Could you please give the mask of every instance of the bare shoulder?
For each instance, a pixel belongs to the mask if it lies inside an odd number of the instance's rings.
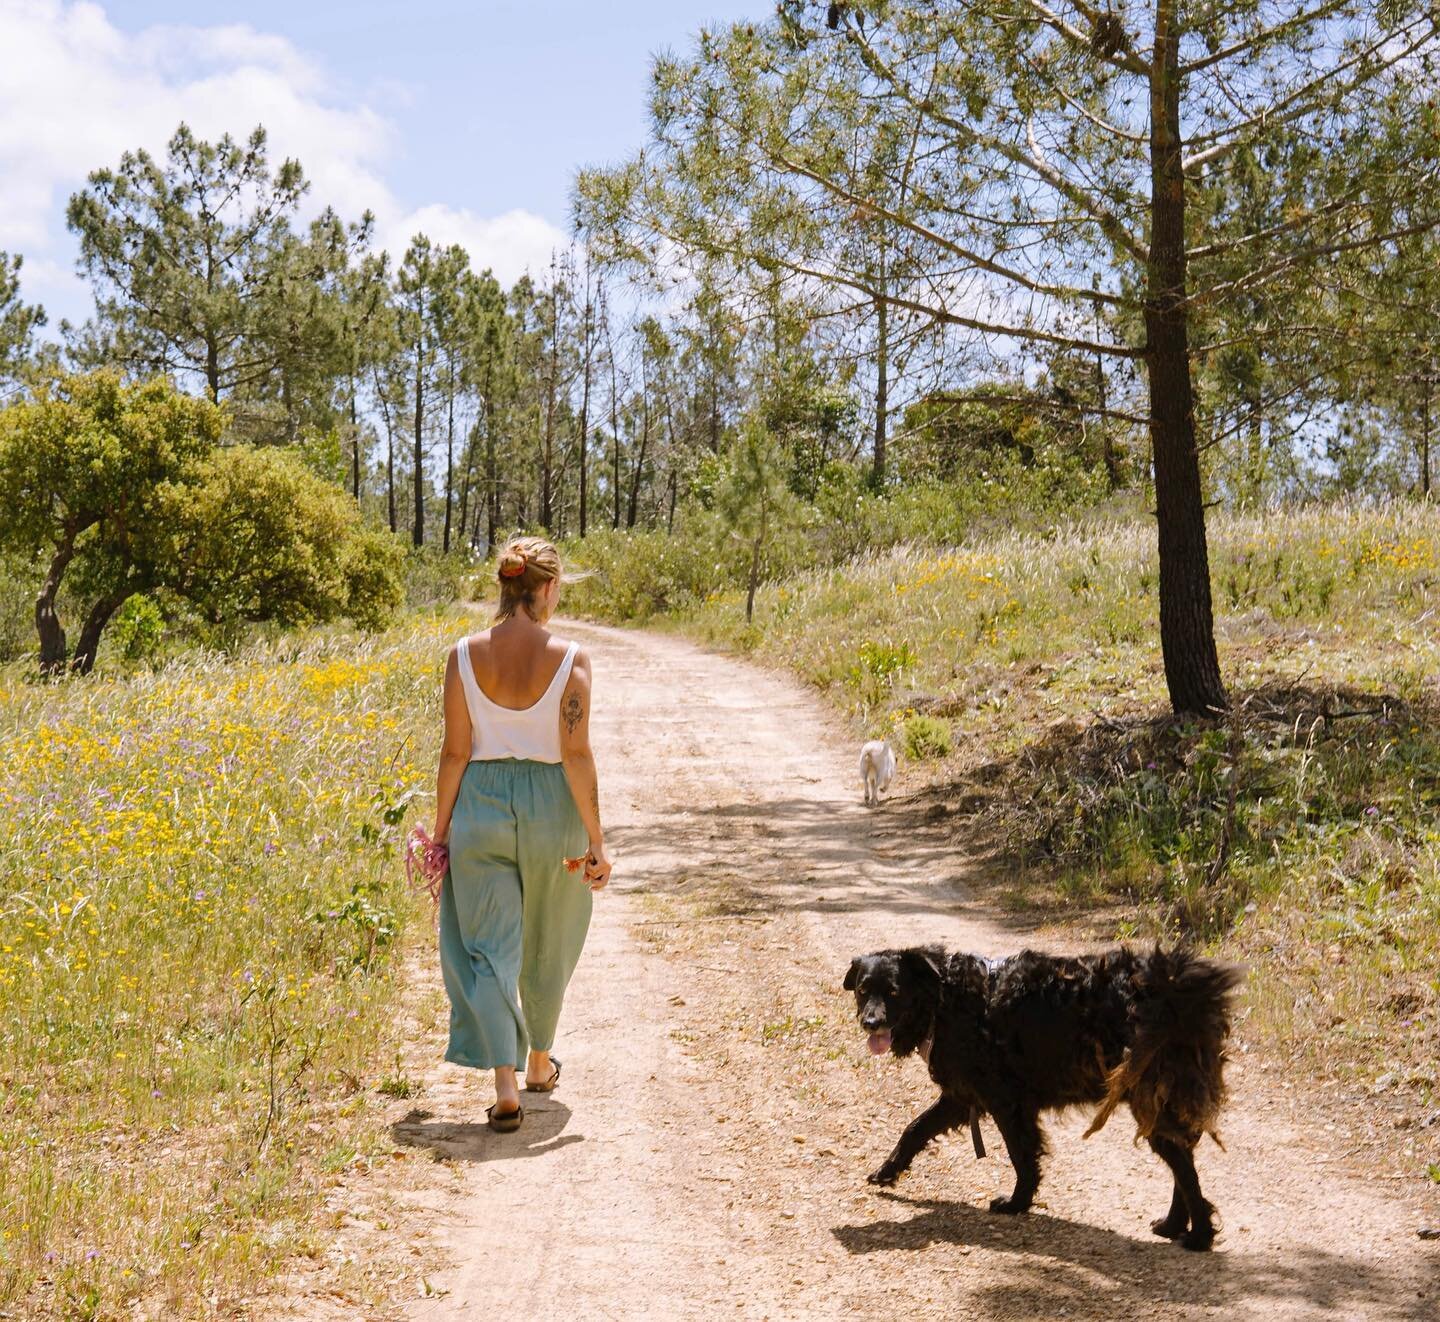
[[[590,682],[592,674],[590,658],[585,648],[577,647],[572,667],[571,676],[573,682],[577,680],[586,684]]]

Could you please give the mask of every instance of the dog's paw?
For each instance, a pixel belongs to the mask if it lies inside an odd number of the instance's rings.
[[[1197,1252],[1210,1251],[1216,1234],[1213,1227],[1195,1227],[1178,1238],[1178,1242],[1184,1249]]]
[[[1176,1220],[1166,1217],[1152,1222],[1151,1229],[1154,1234],[1160,1237],[1173,1240],[1178,1239],[1186,1234],[1189,1226],[1188,1216]]]
[[[884,1165],[872,1173],[867,1178],[868,1184],[884,1187],[890,1187],[896,1185],[900,1172],[888,1165]]]
[[[1030,1206],[1029,1202],[1022,1203],[1012,1198],[1002,1197],[994,1197],[988,1206],[991,1212],[1008,1215],[1022,1214],[1028,1211]]]

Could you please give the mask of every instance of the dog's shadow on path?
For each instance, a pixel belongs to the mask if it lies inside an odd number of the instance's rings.
[[[436,1120],[430,1111],[413,1109],[390,1127],[392,1138],[400,1146],[429,1149],[436,1161],[495,1162],[542,1156],[583,1140],[583,1135],[562,1133],[571,1116],[571,1110],[562,1103],[551,1102],[542,1107],[526,1106],[524,1120],[519,1130],[506,1134],[496,1134],[485,1122]]]
[[[976,1263],[974,1291],[965,1297],[986,1316],[1051,1319],[1063,1314],[1084,1317],[1111,1304],[1117,1318],[1137,1305],[1242,1308],[1294,1306],[1342,1316],[1407,1322],[1435,1318],[1434,1290],[1378,1264],[1320,1248],[1252,1251],[1232,1239],[1210,1254],[1192,1254],[1162,1239],[1142,1239],[1044,1213],[1005,1218],[964,1203],[879,1192],[877,1196],[917,1213],[906,1220],[881,1220],[833,1227],[831,1232],[848,1253],[860,1255],[921,1250],[939,1243],[1011,1255],[999,1271],[986,1272]]]

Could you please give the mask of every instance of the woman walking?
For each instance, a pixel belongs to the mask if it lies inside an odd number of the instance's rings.
[[[447,1062],[495,1072],[496,1102],[486,1111],[492,1130],[511,1133],[523,1121],[517,1074],[524,1060],[527,1091],[551,1092],[560,1079],[560,1061],[550,1056],[566,987],[578,961],[591,917],[592,893],[605,887],[610,875],[599,814],[597,773],[589,741],[591,678],[588,657],[577,646],[550,635],[545,626],[558,604],[563,571],[555,546],[541,538],[511,540],[498,560],[499,606],[492,628],[460,640],[450,652],[444,683],[444,738],[439,767],[434,841],[449,846],[449,871],[440,897],[439,938],[442,972],[452,1011]],[[565,859],[584,856],[583,874],[567,871]]]

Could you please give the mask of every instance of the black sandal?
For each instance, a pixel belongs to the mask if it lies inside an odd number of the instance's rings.
[[[534,1084],[526,1083],[525,1090],[536,1093],[546,1093],[553,1092],[560,1080],[562,1066],[559,1057],[551,1057],[551,1062],[554,1067],[553,1072],[549,1080],[541,1084]]]
[[[499,1115],[495,1114],[495,1107],[499,1102],[488,1107],[486,1111],[488,1126],[496,1133],[510,1133],[516,1131],[520,1127],[524,1117],[523,1105],[512,1112],[507,1112]]]

